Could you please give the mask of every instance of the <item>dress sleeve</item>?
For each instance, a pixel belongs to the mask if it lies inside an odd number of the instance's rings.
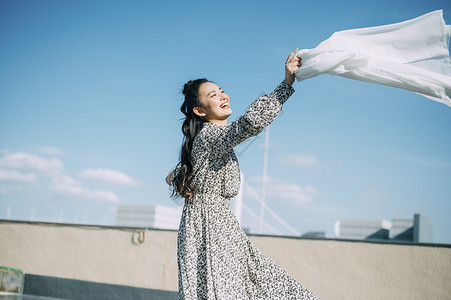
[[[208,124],[208,127],[201,131],[201,138],[204,143],[209,143],[214,150],[220,152],[226,152],[250,137],[258,135],[262,130],[272,122],[279,113],[283,105],[294,92],[294,90],[284,79],[276,88],[272,93],[260,97],[254,101],[244,115],[239,117],[237,120],[227,125],[222,126],[214,124]]]

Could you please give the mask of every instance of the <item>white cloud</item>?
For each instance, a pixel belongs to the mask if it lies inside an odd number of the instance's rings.
[[[70,177],[66,175],[61,174],[61,175],[53,178],[53,184],[52,188],[56,191],[64,194],[78,196],[87,199],[99,201],[103,201],[115,203],[119,202],[119,197],[112,192],[108,191],[94,191],[81,187],[79,183]]]
[[[63,164],[60,160],[56,159],[47,159],[37,156],[26,153],[13,153],[5,152],[5,154],[0,160],[0,167],[15,169],[20,169],[41,171],[50,173],[61,172],[63,168]]]
[[[314,167],[319,166],[319,162],[317,158],[313,156],[308,155],[296,154],[289,154],[282,157],[279,157],[278,162],[282,165],[287,165],[303,167]]]
[[[293,206],[298,206],[303,205],[307,203],[313,202],[315,198],[321,195],[315,188],[309,185],[303,186],[298,185],[293,183],[288,183],[279,178],[267,177],[266,190],[266,196],[270,201],[275,202],[281,202],[281,201],[285,204]],[[252,188],[254,193],[256,192],[260,193],[261,186],[259,185],[256,189],[254,185]],[[259,178],[251,178],[250,181],[253,182],[257,182],[261,183],[261,177]],[[248,192],[246,196],[254,196],[254,194]]]
[[[267,187],[267,196],[276,200],[281,198],[286,203],[295,206],[297,206],[312,202],[313,202],[315,196],[321,195],[311,186],[302,187],[296,184],[280,182],[278,183],[270,183]]]
[[[73,179],[69,176],[63,174],[59,174],[59,175],[52,178],[53,186],[54,187],[65,187],[78,186],[79,184],[78,182]]]
[[[78,182],[69,176],[63,173],[64,165],[59,159],[48,159],[38,156],[20,152],[15,153],[11,153],[7,151],[1,151],[2,157],[0,157],[0,181],[5,183],[0,187],[2,193],[8,193],[9,189],[5,185],[7,181],[13,181],[22,183],[35,182],[40,181],[41,187],[47,187],[59,193],[75,196],[81,198],[98,201],[104,201],[114,203],[119,202],[119,197],[111,191],[98,191],[85,188]],[[112,173],[116,175],[116,180],[122,179],[123,184],[130,183],[131,178],[120,172]],[[118,176],[121,174],[125,177]]]
[[[9,193],[9,189],[7,187],[0,185],[0,194],[5,194],[5,195]]]
[[[54,147],[48,146],[42,146],[44,147],[40,147],[39,149],[41,153],[54,156],[61,156],[65,155],[65,152],[60,149]]]
[[[36,178],[35,174],[31,173],[25,173],[19,172],[15,170],[0,169],[0,181],[9,181],[30,182],[35,182]]]
[[[121,172],[114,170],[108,169],[98,168],[96,169],[88,169],[83,171],[78,174],[78,177],[85,179],[93,180],[122,185],[132,186],[139,185],[138,181],[127,175]]]
[[[382,153],[382,155],[389,158],[408,162],[414,164],[423,166],[427,167],[438,168],[450,169],[451,168],[451,164],[448,162],[433,158],[427,158],[412,156],[410,155],[398,154]]]

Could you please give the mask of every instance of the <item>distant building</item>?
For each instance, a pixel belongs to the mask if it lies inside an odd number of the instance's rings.
[[[416,243],[433,243],[433,227],[432,220],[424,216],[417,214],[415,214],[413,219],[393,219],[396,220],[400,220],[398,225],[395,229],[392,234],[392,239],[399,241],[406,241]]]
[[[175,208],[158,205],[120,205],[117,207],[116,224],[117,226],[136,227],[145,227],[165,229],[178,229],[182,210],[181,208]]]
[[[342,220],[338,220],[335,225],[335,234],[337,238],[344,239],[350,239],[363,240],[367,239],[388,240],[389,238],[389,230],[391,227],[391,223],[386,220],[359,220],[346,219]]]
[[[325,238],[325,232],[323,231],[310,231],[301,235],[301,238],[311,238],[309,239],[316,238]]]
[[[401,218],[395,218],[393,219],[392,220],[392,227],[390,233],[390,238],[396,240],[405,240],[412,241],[413,239],[413,229],[414,223],[413,219]]]
[[[390,238],[393,240],[400,241],[408,241],[412,242],[413,240],[413,233],[414,221],[413,219],[395,218],[396,219],[392,219],[392,226],[390,234]]]
[[[399,218],[395,218],[390,221],[384,220],[378,220],[374,221],[366,220],[352,220],[348,219],[342,220],[338,220],[335,224],[335,237],[342,239],[373,240],[385,240],[402,241],[416,243],[431,243],[433,240],[433,230],[432,221],[428,218],[418,214],[415,214],[413,219]]]

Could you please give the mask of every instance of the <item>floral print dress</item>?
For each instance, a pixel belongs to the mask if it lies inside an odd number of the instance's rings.
[[[206,122],[193,142],[192,157],[194,164],[194,194],[192,198],[185,201],[178,236],[178,256],[179,300],[210,299],[318,299],[315,295],[306,289],[285,271],[253,245],[241,228],[230,208],[230,198],[237,195],[240,187],[240,178],[238,161],[232,148],[250,137],[259,134],[279,113],[283,104],[295,90],[284,81],[271,94],[265,95],[254,101],[246,113],[236,121],[222,126]]]

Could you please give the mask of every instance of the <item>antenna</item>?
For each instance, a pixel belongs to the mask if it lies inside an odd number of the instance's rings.
[[[263,233],[264,216],[265,204],[266,191],[267,175],[268,154],[269,150],[269,141],[270,131],[270,127],[269,124],[266,128],[265,133],[264,155],[263,164],[262,186],[261,187],[261,202],[259,218],[258,227],[258,233]]]
[[[241,224],[241,219],[243,204],[243,200],[244,186],[243,188],[244,182],[244,175],[242,172],[240,175],[240,187],[238,195],[236,196],[234,200],[234,204],[233,211],[239,223]]]

